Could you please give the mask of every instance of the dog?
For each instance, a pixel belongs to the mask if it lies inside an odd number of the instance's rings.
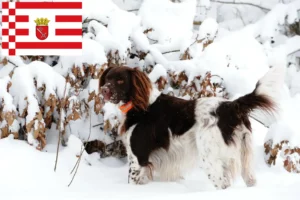
[[[271,94],[277,91],[275,85],[280,85],[283,78],[280,70],[272,67],[257,83],[254,91],[233,101],[217,97],[200,98],[195,100],[185,100],[160,93],[152,84],[147,75],[138,69],[123,66],[121,67],[109,67],[102,74],[99,81],[99,86],[105,102],[110,102],[118,105],[124,117],[118,131],[122,138],[126,148],[129,166],[128,183],[133,184],[145,184],[153,179],[154,173],[164,181],[176,181],[182,179],[187,172],[194,167],[200,166],[206,173],[209,179],[217,189],[225,189],[231,186],[237,175],[241,175],[246,185],[250,187],[256,185],[256,180],[253,165],[253,154],[251,134],[251,124],[248,115],[255,110],[262,111],[271,115],[276,114],[278,106]]]

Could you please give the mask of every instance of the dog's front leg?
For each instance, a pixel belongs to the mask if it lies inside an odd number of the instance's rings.
[[[129,166],[128,183],[133,184],[145,184],[149,182],[149,180],[152,180],[152,174],[153,168],[151,162],[149,162],[149,156],[151,152],[151,147],[147,146],[150,144],[146,142],[142,142],[146,140],[143,138],[135,138],[138,137],[143,137],[143,134],[137,130],[135,130],[135,126],[132,126],[127,132],[126,136],[124,139],[126,145],[126,149],[127,153]],[[136,132],[132,131],[134,130],[138,132]]]
[[[128,183],[133,184],[145,184],[149,182],[152,178],[152,171],[150,166],[140,166],[138,162],[137,157],[132,154],[128,155],[129,166]]]

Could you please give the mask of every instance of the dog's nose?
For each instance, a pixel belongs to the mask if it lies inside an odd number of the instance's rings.
[[[102,89],[102,93],[103,95],[107,95],[111,92],[110,91],[108,87],[103,87]]]

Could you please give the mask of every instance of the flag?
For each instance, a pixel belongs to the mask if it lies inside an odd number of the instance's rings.
[[[82,2],[77,0],[73,2],[2,2],[2,54],[11,56],[18,55],[64,55],[75,56],[82,55]]]

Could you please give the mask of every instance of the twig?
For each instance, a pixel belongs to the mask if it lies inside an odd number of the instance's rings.
[[[92,126],[94,127],[92,128],[103,125],[103,123],[100,123]]]
[[[199,35],[198,33],[196,39],[189,47],[190,47],[199,41],[198,39]]]
[[[77,173],[81,159],[81,155],[80,155],[77,162],[76,163],[72,171],[75,169],[76,166],[76,168],[75,172],[69,184],[68,183],[68,187],[71,185],[75,177],[75,176]],[[82,149],[81,152],[83,152]],[[83,149],[84,151],[84,148]]]
[[[154,42],[154,44],[158,43],[158,40],[150,39],[152,38],[147,37],[150,41]]]
[[[180,52],[180,50],[173,50],[171,51],[164,52],[161,54],[166,54],[171,53]],[[200,41],[202,40],[198,40],[199,35],[197,34],[196,40],[188,46],[190,47],[199,41]]]
[[[63,116],[62,113],[63,109],[61,108],[65,105],[63,104],[62,103],[60,110],[60,126],[58,142],[57,146],[56,157],[54,169],[54,171],[56,171],[58,160],[59,149],[61,141],[62,133],[62,129],[61,125]],[[63,98],[63,102],[65,99],[66,93],[67,83],[67,79],[66,81],[64,91]]]
[[[180,50],[171,50],[173,51],[168,51],[161,53],[164,54],[173,53],[180,52]]]
[[[62,131],[59,131],[59,136],[57,145],[56,156],[55,164],[54,168],[54,172],[56,172],[56,171],[58,160],[59,148],[61,140],[61,133],[60,132]]]
[[[108,25],[99,20],[92,18],[88,19],[87,17],[82,23],[85,24],[83,23],[88,23],[94,20],[95,21],[96,21],[101,24],[105,26],[106,26]]]
[[[239,9],[237,7],[236,9],[236,16],[240,18],[244,26],[246,26],[246,23],[242,16],[242,15]]]
[[[77,161],[71,172],[71,175],[75,169],[75,171],[74,174],[68,186],[69,187],[72,183],[77,173],[80,163],[82,155],[85,150],[86,147],[88,143],[87,142],[84,146],[84,148],[82,148],[78,159],[77,160]],[[91,133],[92,126],[91,123],[91,109],[90,112],[90,120],[89,135],[87,141],[89,141]]]
[[[249,116],[253,119],[267,128],[268,128],[270,127],[264,124],[264,123],[257,119],[252,116]]]
[[[133,9],[129,10],[125,10],[128,12],[132,12],[139,11],[139,9]]]
[[[211,0],[211,2],[226,4],[230,4],[241,5],[246,5],[256,7],[261,9],[265,11],[270,11],[271,9],[263,7],[259,5],[248,2],[237,2],[233,1],[231,2],[223,1],[215,0]]]
[[[16,64],[7,59],[7,62],[15,66],[16,67],[18,67]]]

